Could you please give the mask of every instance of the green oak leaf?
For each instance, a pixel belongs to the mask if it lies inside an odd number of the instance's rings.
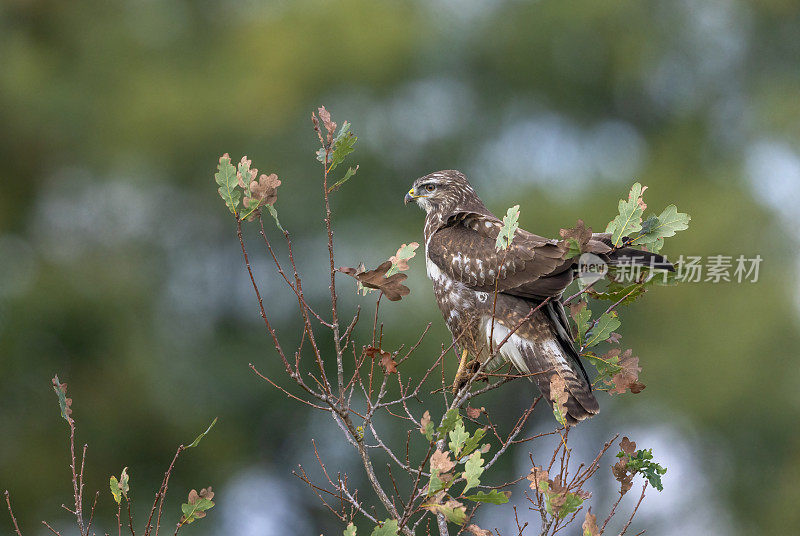
[[[461,418],[459,414],[459,410],[457,408],[453,408],[448,410],[440,426],[437,431],[439,438],[445,438],[449,432],[455,428],[457,422],[461,421]]]
[[[393,519],[388,519],[380,526],[376,526],[374,530],[372,531],[371,536],[397,536],[399,530],[397,521]]]
[[[454,428],[449,434],[450,441],[449,444],[449,450],[453,453],[455,458],[457,459],[459,454],[464,446],[466,441],[471,436],[465,429],[463,420],[459,420],[456,424]]]
[[[577,341],[579,346],[583,346],[586,333],[589,329],[590,321],[592,312],[588,307],[586,301],[582,301],[572,308],[572,315],[577,327]]]
[[[199,495],[196,490],[192,490],[189,494],[188,502],[181,505],[181,509],[183,516],[180,521],[181,524],[189,524],[198,519],[205,517],[207,510],[211,509],[216,504],[211,500],[215,494],[209,488],[202,490]]]
[[[586,347],[592,347],[606,340],[621,324],[615,312],[613,311],[607,313],[603,313],[596,324],[589,333],[586,334]]]
[[[470,438],[465,441],[462,452],[461,451],[461,456],[467,456],[471,454],[474,450],[478,448],[481,440],[486,433],[486,429],[478,428]]]
[[[449,487],[451,481],[447,482],[443,481],[439,476],[439,469],[433,469],[431,472],[427,495],[431,496],[440,491]]]
[[[488,493],[486,493],[481,491],[476,494],[467,496],[464,498],[477,502],[482,502],[494,504],[503,504],[509,501],[510,492],[503,492],[496,490],[492,490]]]
[[[355,168],[349,167],[347,171],[343,177],[331,186],[330,186],[328,191],[329,193],[337,190],[346,182],[353,176],[355,175],[359,168],[357,164]]]
[[[214,176],[216,183],[220,186],[218,189],[219,194],[232,214],[238,215],[237,210],[240,201],[241,193],[237,188],[238,184],[238,180],[235,167],[231,163],[230,157],[226,152],[219,160],[218,171]]]
[[[666,207],[659,216],[652,216],[645,221],[642,226],[641,233],[632,242],[633,245],[646,246],[652,251],[657,252],[663,244],[663,238],[674,236],[679,231],[688,229],[691,218],[688,214],[678,212],[677,207],[673,204]]]
[[[357,528],[351,521],[343,532],[343,536],[356,536]]]
[[[446,505],[440,505],[437,509],[445,516],[447,520],[457,525],[463,525],[466,521],[466,512],[464,507],[450,507]]]
[[[463,494],[480,484],[480,477],[484,470],[483,464],[484,462],[479,451],[475,451],[469,458],[465,464],[465,468],[463,475],[466,481],[466,485],[461,494]]]
[[[506,249],[511,246],[516,232],[519,227],[518,222],[520,212],[519,209],[519,205],[515,205],[507,210],[507,214],[503,218],[503,225],[496,239],[496,250]]]
[[[563,257],[567,259],[575,257],[580,257],[581,253],[580,243],[574,238],[571,237],[566,240],[568,247],[567,254]]]
[[[610,280],[604,292],[591,290],[588,292],[592,298],[614,302],[620,301],[620,305],[626,305],[632,302],[645,293],[646,289],[643,283],[634,283],[625,285]],[[659,274],[654,277],[660,277]]]
[[[661,478],[668,470],[657,463],[652,461],[653,459],[652,449],[640,449],[629,456],[627,466],[631,471],[641,473],[648,481],[651,485],[659,491],[663,491],[663,486]],[[616,457],[622,457],[626,454],[623,452],[619,452]]]
[[[584,501],[585,500],[578,495],[573,493],[566,493],[564,504],[558,508],[557,516],[560,518],[564,518],[568,515],[577,511]]]
[[[274,220],[276,225],[281,231],[285,233],[286,232],[282,226],[281,225],[279,221],[276,209],[273,205],[266,205],[266,207],[268,211]]]
[[[328,172],[333,171],[354,149],[353,147],[358,138],[350,130],[351,125],[348,121],[344,121],[340,130],[334,138],[331,144],[331,149],[329,155],[328,168]],[[325,148],[320,148],[317,152],[317,159],[321,162],[325,163],[326,159],[326,153]]]
[[[600,357],[590,352],[581,355],[588,359],[595,367],[598,373],[598,374],[594,381],[604,381],[609,380],[616,374],[622,371],[622,367],[618,365],[620,352],[617,350],[616,352],[607,354],[603,357]]]
[[[640,201],[643,190],[641,184],[637,182],[632,186],[627,200],[619,200],[618,209],[619,214],[607,225],[606,232],[612,234],[612,244],[615,248],[621,246],[623,237],[639,232],[642,228],[642,214],[644,209]]]

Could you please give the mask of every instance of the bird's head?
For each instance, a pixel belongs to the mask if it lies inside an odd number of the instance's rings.
[[[472,210],[477,206],[484,207],[482,203],[464,175],[460,172],[455,170],[444,170],[428,174],[415,180],[411,188],[405,196],[404,201],[406,205],[414,200],[429,215],[433,212],[444,215],[461,210]]]

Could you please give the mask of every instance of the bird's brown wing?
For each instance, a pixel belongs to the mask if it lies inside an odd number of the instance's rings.
[[[527,298],[540,299],[559,296],[572,280],[573,259],[565,259],[565,250],[558,241],[549,239],[521,230],[517,231],[510,247],[506,250],[497,250],[495,244],[503,223],[496,218],[480,214],[466,213],[434,232],[428,244],[428,256],[435,265],[450,277],[477,291],[494,292],[496,283],[498,292]]]

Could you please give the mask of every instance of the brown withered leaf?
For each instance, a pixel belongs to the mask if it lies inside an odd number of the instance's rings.
[[[213,500],[215,494],[212,490],[212,486],[207,488],[203,488],[199,493],[199,497],[204,499]]]
[[[258,199],[262,205],[273,205],[277,199],[277,189],[281,184],[281,182],[275,173],[269,175],[263,174],[260,176],[258,182],[254,181],[250,182],[250,190],[254,199]],[[245,198],[245,204],[248,205],[248,198]]]
[[[541,482],[550,483],[548,471],[538,466],[534,466],[531,470],[530,474],[526,478],[531,481],[530,488],[539,491],[545,491],[540,484]]]
[[[596,515],[591,513],[591,506],[586,513],[585,518],[582,525],[583,536],[599,536],[599,530],[596,523]]]
[[[614,477],[620,484],[620,493],[623,495],[632,488],[633,474],[627,469],[627,457],[624,457],[612,466],[612,473]]]
[[[450,458],[450,453],[437,450],[431,457],[430,462],[431,470],[438,469],[440,475],[449,472],[455,467],[455,463]]]
[[[481,413],[485,411],[485,407],[475,408],[468,406],[466,409],[466,414],[468,418],[473,419],[473,420],[478,419],[481,414]]]
[[[387,352],[381,352],[381,358],[379,362],[380,366],[382,367],[386,374],[397,373],[397,365],[396,361],[392,358],[391,354]]]
[[[379,265],[375,270],[362,271],[349,267],[341,267],[337,270],[357,279],[364,287],[381,290],[390,301],[398,301],[404,296],[410,294],[410,289],[401,283],[407,278],[407,274],[397,273],[385,278],[385,275],[392,266],[392,261],[388,260]]]
[[[329,111],[323,106],[318,109],[320,119],[322,120],[324,126],[328,133],[329,139],[329,144],[337,125],[337,124],[331,120],[331,116]]]
[[[573,239],[576,241],[581,252],[584,252],[588,243],[592,236],[592,232],[591,228],[586,228],[583,220],[578,219],[575,228],[563,229],[565,228],[560,229],[559,234],[562,239],[559,245],[566,252],[569,248],[568,240]]]
[[[567,408],[566,404],[568,400],[569,395],[565,382],[558,373],[551,375],[550,384],[550,397],[553,403],[554,409],[557,408],[565,419],[567,415]]]
[[[483,529],[478,526],[474,524],[466,525],[466,530],[471,533],[475,536],[494,536],[490,530]]]
[[[636,443],[629,440],[628,436],[624,436],[620,443],[620,449],[626,454],[630,456],[636,452]]]
[[[621,339],[622,336],[618,333],[616,332],[612,332],[606,340],[608,342],[614,344],[618,344]]]
[[[420,432],[424,434],[427,432],[428,426],[432,421],[431,422],[431,417],[429,411],[426,410],[423,415],[420,421]]]
[[[381,349],[369,346],[365,351],[368,356],[372,359],[375,359],[377,355],[380,358],[379,363],[386,374],[397,373],[397,364],[390,353]]]
[[[622,370],[611,378],[615,387],[608,392],[615,394],[622,394],[629,390],[635,394],[639,393],[645,388],[644,384],[638,381],[638,374],[643,370],[639,366],[639,358],[632,355],[632,350],[628,349],[621,353],[618,363]]]

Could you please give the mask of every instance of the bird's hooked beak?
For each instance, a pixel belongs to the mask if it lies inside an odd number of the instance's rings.
[[[413,201],[417,197],[414,192],[414,190],[412,187],[406,194],[404,198],[404,204],[406,205]]]

